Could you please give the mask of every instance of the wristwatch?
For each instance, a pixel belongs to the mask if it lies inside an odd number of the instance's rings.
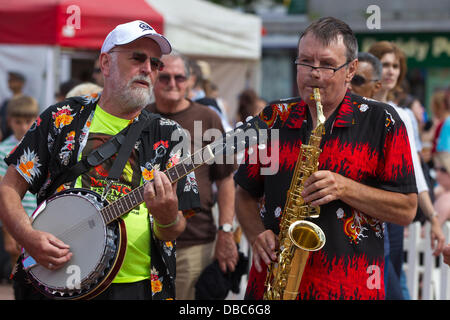
[[[218,230],[222,230],[224,232],[232,232],[233,230],[233,226],[231,224],[227,223],[224,224],[220,226],[219,226]]]

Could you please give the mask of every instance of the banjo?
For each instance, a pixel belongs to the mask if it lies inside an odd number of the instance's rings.
[[[121,267],[126,251],[126,235],[125,224],[120,217],[144,202],[144,184],[111,203],[105,200],[97,193],[89,190],[76,188],[63,191],[54,195],[41,203],[31,217],[33,228],[53,234],[69,246],[73,255],[70,261],[63,267],[57,270],[50,270],[39,264],[24,250],[23,255],[23,266],[31,281],[38,291],[47,296],[54,299],[89,299],[93,298],[105,290],[111,283]],[[219,154],[230,155],[237,153],[241,156],[247,147],[257,144],[259,149],[265,149],[262,135],[268,126],[258,117],[249,117],[234,130],[226,133],[219,139],[192,154],[185,157],[177,164],[169,168],[165,172],[170,181],[174,183],[205,163],[211,163]]]

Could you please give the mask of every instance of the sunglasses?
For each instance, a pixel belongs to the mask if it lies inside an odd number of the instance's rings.
[[[132,52],[131,58],[129,58],[137,63],[142,64],[146,62],[148,58],[150,61],[151,70],[154,71],[162,71],[164,68],[164,64],[159,58],[155,57],[148,57],[146,54],[137,52]],[[131,51],[129,50],[113,50],[109,53],[116,52],[122,52]]]
[[[188,78],[183,75],[179,74],[177,75],[173,75],[165,73],[158,75],[158,81],[159,81],[165,85],[169,84],[169,83],[173,77],[175,81],[178,84],[185,82],[187,79]]]
[[[364,77],[356,74],[352,79],[351,82],[352,85],[359,86],[363,85],[367,82],[374,82],[379,81],[378,79],[374,79],[368,80]]]
[[[438,171],[442,173],[448,173],[447,169],[443,167],[437,167],[435,168],[437,172]]]

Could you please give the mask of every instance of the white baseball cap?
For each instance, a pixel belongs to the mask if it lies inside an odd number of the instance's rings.
[[[151,39],[158,43],[161,49],[161,54],[169,54],[172,50],[171,46],[168,40],[162,35],[156,32],[150,25],[145,22],[138,20],[134,21],[119,25],[108,34],[103,44],[101,49],[101,53],[105,52],[109,52],[115,46],[127,44],[136,40],[142,37],[146,37]]]

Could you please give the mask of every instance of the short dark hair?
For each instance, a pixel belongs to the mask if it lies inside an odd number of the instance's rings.
[[[24,83],[26,80],[24,75],[18,72],[13,71],[9,71],[8,73],[9,79],[13,80],[17,80]]]
[[[347,63],[357,58],[358,48],[358,44],[355,36],[351,28],[344,22],[340,20],[333,17],[324,17],[315,21],[307,27],[300,37],[299,42],[303,37],[309,33],[312,33],[317,39],[321,40],[324,45],[328,46],[332,42],[338,39],[339,36],[342,36],[344,44],[346,47],[346,53]]]
[[[372,66],[374,75],[376,79],[381,80],[382,74],[382,65],[379,59],[370,53],[366,52],[361,52],[359,53],[358,54],[358,60],[361,62],[366,62],[370,64]]]

